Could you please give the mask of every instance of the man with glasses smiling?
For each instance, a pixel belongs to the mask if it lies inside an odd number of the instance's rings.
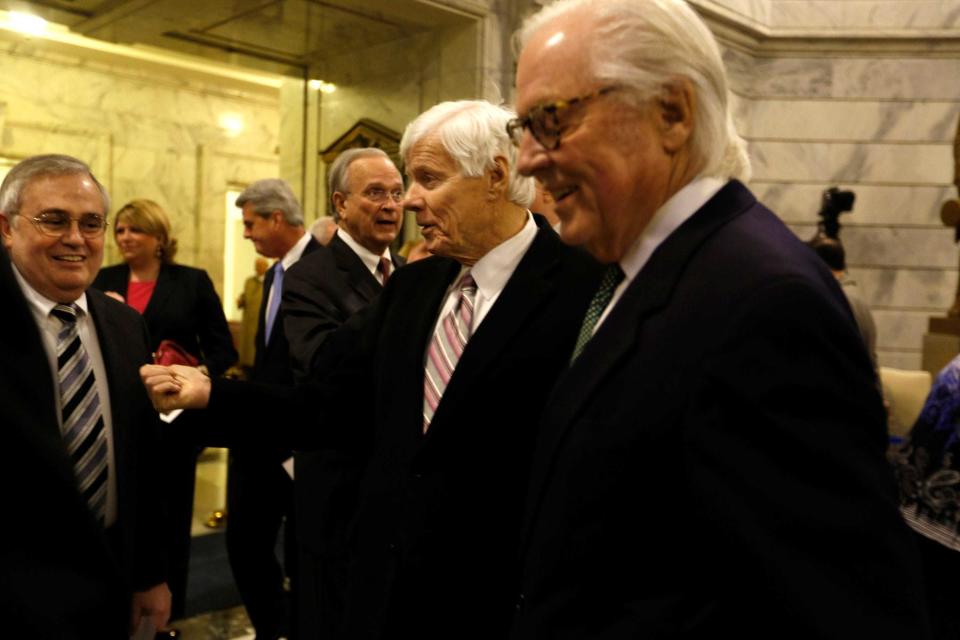
[[[398,234],[402,220],[403,181],[398,170],[384,150],[373,148],[355,148],[342,152],[328,170],[328,191],[338,227],[329,243],[306,256],[290,269],[285,284],[281,309],[295,376],[300,382],[325,372],[328,366],[321,358],[324,344],[333,331],[360,310],[375,301],[391,275],[404,261],[388,248]],[[295,504],[299,558],[298,634],[303,638],[333,637],[341,624],[346,576],[346,531],[354,511],[362,461],[346,452],[329,451],[295,452]]]
[[[527,20],[517,70],[517,117],[507,127],[519,149],[518,170],[541,181],[556,201],[563,242],[582,246],[607,267],[571,358],[544,412],[531,478],[521,547],[523,577],[512,638],[924,638],[926,633],[916,555],[897,509],[891,473],[885,461],[885,419],[868,356],[835,279],[800,241],[740,183],[750,175],[745,148],[731,121],[725,69],[714,37],[688,4],[679,0],[558,0]]]
[[[164,581],[163,555],[160,539],[162,508],[157,487],[163,479],[157,458],[159,421],[137,379],[137,368],[150,360],[145,325],[137,312],[89,288],[101,264],[109,197],[84,163],[68,156],[47,155],[28,158],[11,169],[0,187],[0,234],[13,266],[14,276],[27,302],[42,339],[46,362],[22,373],[40,380],[37,394],[52,401],[35,407],[37,430],[59,424],[59,433],[37,432],[35,440],[60,444],[50,468],[31,469],[31,474],[54,473],[54,463],[69,459],[74,490],[73,499],[44,506],[53,511],[73,514],[81,504],[87,517],[50,531],[36,531],[32,522],[14,522],[8,529],[30,532],[29,538],[3,549],[2,564],[6,569],[34,556],[28,551],[49,543],[48,556],[35,567],[25,567],[15,610],[5,600],[4,627],[8,633],[22,622],[25,633],[13,632],[16,637],[67,637],[87,623],[100,625],[83,637],[123,638],[146,617],[156,629],[165,626],[170,608],[170,593]],[[57,565],[49,572],[42,566],[59,563],[62,552],[55,538],[75,535],[89,539],[88,530],[94,529],[101,541],[89,554],[99,558],[99,546],[107,546],[121,570],[125,587],[132,596],[131,615],[116,619],[89,620],[101,591],[82,594],[64,592],[87,582],[33,584],[63,574]],[[33,601],[29,598],[45,592],[50,601]],[[23,477],[25,491],[30,492],[31,479]],[[88,596],[92,611],[83,609]],[[63,561],[82,565],[76,558]]]

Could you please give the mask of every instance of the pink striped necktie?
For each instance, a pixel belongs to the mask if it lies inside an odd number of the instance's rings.
[[[442,318],[437,327],[427,353],[424,382],[423,431],[427,431],[447,385],[470,337],[477,286],[469,270],[461,277],[456,286],[459,296],[454,308]]]

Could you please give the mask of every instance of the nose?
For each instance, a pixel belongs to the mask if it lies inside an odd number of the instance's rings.
[[[522,175],[529,176],[534,175],[535,172],[549,165],[550,161],[550,157],[548,152],[529,132],[525,129],[520,141],[517,160],[517,170]]]
[[[84,243],[84,239],[80,232],[80,224],[79,220],[71,220],[67,229],[61,237],[61,241],[65,244],[71,244],[75,245]]]
[[[412,184],[408,189],[404,195],[404,197],[400,204],[401,209],[416,212],[422,209],[422,199],[418,185]]]

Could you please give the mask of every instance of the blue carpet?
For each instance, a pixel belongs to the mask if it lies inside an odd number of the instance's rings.
[[[193,537],[191,541],[191,548],[185,607],[185,616],[189,617],[206,612],[227,609],[241,604],[240,596],[235,587],[227,556],[224,533],[222,531]]]

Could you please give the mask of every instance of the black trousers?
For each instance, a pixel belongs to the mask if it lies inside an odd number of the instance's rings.
[[[285,578],[289,578],[292,593],[296,591],[298,581],[297,570],[293,491],[293,482],[281,465],[282,455],[248,449],[231,450],[228,480],[226,541],[228,557],[237,587],[259,640],[271,640],[283,636],[293,639],[298,637],[294,628],[294,600],[284,587]],[[276,554],[277,539],[282,526],[284,533],[284,560],[282,565]]]
[[[926,597],[933,632],[932,637],[936,640],[957,640],[960,636],[960,552],[953,550],[923,536],[915,533],[915,538],[921,556]]]

